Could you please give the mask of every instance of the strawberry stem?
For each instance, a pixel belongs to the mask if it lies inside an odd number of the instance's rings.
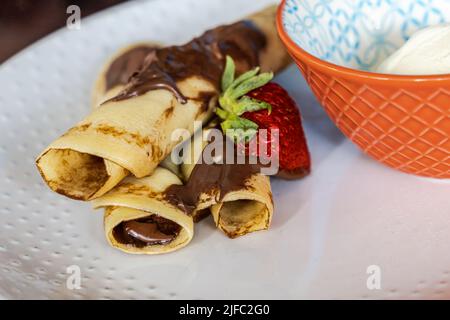
[[[272,72],[266,73],[259,73],[261,68],[257,67],[247,72],[235,79],[236,66],[233,59],[227,55],[225,69],[222,78],[222,93],[219,99],[220,108],[217,108],[216,113],[223,121],[221,125],[223,131],[232,138],[239,141],[243,139],[248,142],[256,133],[258,128],[257,124],[240,116],[247,112],[253,112],[266,109],[271,114],[272,106],[268,103],[251,98],[245,95],[250,92],[265,85],[271,81],[274,76]]]
[[[226,65],[224,73],[222,79],[222,91],[225,92],[231,85],[234,81],[235,73],[235,64],[233,59],[229,56],[227,56],[226,59]]]

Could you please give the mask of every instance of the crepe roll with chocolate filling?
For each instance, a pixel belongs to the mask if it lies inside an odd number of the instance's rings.
[[[286,66],[291,61],[278,37],[275,26],[276,5],[236,23],[215,28],[194,39],[185,45],[157,48],[149,54],[139,72],[135,73],[120,92],[93,110],[91,114],[48,146],[37,159],[37,166],[43,178],[52,190],[69,197],[81,200],[89,200],[100,196],[115,186],[123,177],[124,173],[129,172],[139,178],[150,175],[179,142],[172,139],[170,134],[176,129],[186,129],[193,133],[195,120],[205,122],[210,119],[220,91],[220,84],[227,54],[236,62],[237,73],[242,73],[260,65],[262,71],[278,71]]]
[[[131,77],[142,68],[145,62],[145,58],[157,48],[162,46],[155,43],[137,43],[120,49],[104,66],[95,83],[92,98],[92,107],[95,108],[99,107],[101,103],[117,95],[123,88]],[[178,176],[180,176],[179,167],[172,163],[169,156],[159,164],[160,166],[168,169]],[[124,175],[128,175],[128,171],[122,168]],[[107,163],[111,166],[118,166],[113,163]],[[105,163],[109,161],[106,159]]]
[[[128,177],[112,190],[103,196],[93,201],[94,208],[105,208],[104,221],[104,229],[107,240],[111,246],[128,253],[135,254],[158,254],[171,252],[182,248],[190,242],[194,233],[193,219],[179,208],[168,202],[165,197],[164,191],[171,185],[181,185],[181,180],[168,170],[158,167],[151,176],[139,179]]]
[[[184,210],[196,220],[205,213],[208,208],[213,216],[216,226],[232,239],[252,232],[269,229],[273,213],[273,202],[269,177],[261,174],[261,166],[257,164],[251,164],[248,157],[238,163],[236,157],[232,163],[226,163],[226,149],[235,147],[233,142],[221,134],[223,153],[213,157],[221,160],[216,163],[206,160],[208,144],[202,136],[196,136],[192,141],[190,147],[191,151],[185,158],[182,166],[182,172],[185,178],[185,185],[173,185],[166,192],[166,197],[173,203]],[[203,134],[208,137],[211,129],[206,129]],[[191,160],[195,156],[199,157],[191,161]],[[215,133],[221,133],[217,129]],[[193,151],[200,148],[197,152]]]

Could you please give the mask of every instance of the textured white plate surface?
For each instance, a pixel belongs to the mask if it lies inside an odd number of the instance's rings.
[[[304,180],[295,182],[273,181],[276,210],[271,230],[231,241],[215,229],[210,218],[197,225],[194,241],[185,249],[169,255],[150,257],[126,255],[109,247],[104,238],[101,212],[93,212],[89,204],[72,201],[51,192],[43,183],[34,166],[34,158],[45,146],[88,113],[91,86],[103,61],[118,48],[136,41],[152,40],[167,43],[182,43],[209,27],[232,21],[273,1],[209,0],[155,0],[128,3],[83,20],[81,30],[61,30],[27,49],[0,67],[0,233],[0,295],[4,298],[134,298],[142,299],[165,298],[224,298],[450,298],[450,184],[413,177],[385,168],[363,155],[338,132],[319,106],[296,69],[292,67],[277,79],[286,86],[302,107],[314,166],[313,174]],[[80,266],[82,278],[81,290],[68,290],[66,268],[72,265]],[[381,270],[381,290],[368,290],[366,268],[376,264]]]

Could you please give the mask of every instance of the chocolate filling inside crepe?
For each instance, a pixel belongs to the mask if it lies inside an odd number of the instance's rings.
[[[177,250],[185,246],[191,241],[194,231],[194,225],[192,217],[185,214],[185,212],[175,207],[164,199],[164,191],[171,185],[183,183],[173,172],[159,166],[153,174],[147,177],[138,179],[130,176],[126,178],[114,188],[103,196],[94,200],[93,204],[95,208],[104,208],[104,230],[108,243],[115,248],[128,253],[137,254],[159,254]]]
[[[147,217],[129,221],[124,221],[114,228],[113,233],[116,240],[120,243],[133,245],[140,248],[150,245],[163,245],[168,244],[174,240],[181,230],[181,227],[176,223],[172,221],[156,215],[151,215]]]

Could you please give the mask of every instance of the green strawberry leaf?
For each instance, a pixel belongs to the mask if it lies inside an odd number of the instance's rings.
[[[235,87],[231,93],[231,99],[237,99],[254,90],[265,85],[270,82],[273,78],[273,73],[262,73],[246,80],[241,83],[236,87]]]
[[[235,64],[233,59],[229,56],[227,56],[226,59],[226,63],[225,70],[222,77],[222,91],[224,92],[231,86],[234,81],[235,73]]]
[[[231,113],[233,111],[233,107],[236,102],[232,100],[227,96],[225,95],[221,95],[219,98],[219,104],[222,109],[223,110],[224,110]]]
[[[238,117],[238,118],[226,120],[221,124],[222,129],[226,135],[233,139],[233,140],[238,142],[243,140],[247,142],[251,140],[252,137],[256,134],[258,129],[258,125],[252,121],[247,119]]]
[[[232,84],[228,89],[231,91],[238,86],[243,82],[254,77],[260,72],[260,68],[258,67],[255,68],[245,73],[240,76],[235,80],[234,80]]]
[[[271,81],[274,76],[272,72],[266,73],[260,73],[260,68],[258,67],[247,72],[235,79],[236,65],[231,57],[227,55],[225,69],[222,78],[222,93],[219,98],[219,103],[220,107],[215,111],[219,118],[223,120],[221,124],[222,130],[229,136],[238,142],[242,140],[249,141],[257,132],[259,124],[239,116],[247,112],[253,112],[261,110],[268,110],[270,115],[273,107],[268,103],[251,98],[245,95],[250,92],[265,85]]]
[[[227,111],[221,108],[217,108],[215,112],[216,112],[216,113],[219,117],[220,118],[223,120],[226,120],[229,116],[231,114]]]
[[[235,114],[239,116],[245,113],[246,112],[253,112],[261,110],[267,109],[270,115],[272,108],[271,104],[251,98],[247,96],[244,96],[239,99],[237,104],[235,106],[235,110],[233,110]]]

